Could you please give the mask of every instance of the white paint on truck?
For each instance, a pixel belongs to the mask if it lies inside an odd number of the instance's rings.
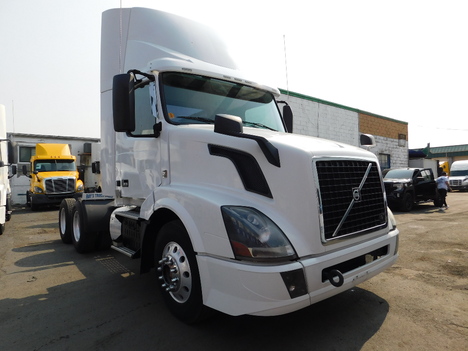
[[[104,11],[102,24],[101,81],[101,168],[103,196],[77,201],[70,209],[69,221],[73,229],[68,235],[78,251],[83,252],[110,246],[129,257],[140,259],[142,273],[156,269],[165,302],[172,313],[185,322],[192,323],[201,319],[210,308],[232,315],[246,314],[268,316],[291,312],[344,291],[389,268],[398,258],[398,228],[387,205],[377,157],[364,149],[328,140],[286,133],[290,113],[286,107],[282,113],[275,100],[279,95],[278,89],[254,82],[237,70],[225,45],[216,38],[215,31],[193,21],[155,10],[133,8]]]

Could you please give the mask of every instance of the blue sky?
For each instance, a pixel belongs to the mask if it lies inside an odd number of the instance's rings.
[[[0,103],[6,106],[8,131],[16,132],[89,137],[99,137],[99,87],[100,21],[102,11],[110,8],[142,6],[170,12],[200,21],[216,29],[226,38],[243,70],[274,86],[370,112],[409,123],[409,146],[413,148],[462,144],[468,144],[468,47],[467,43],[468,23],[468,4],[462,0],[433,1],[429,0],[357,1],[302,1],[294,0],[279,2],[261,0],[228,2],[200,0],[196,1],[80,0],[0,0]]]

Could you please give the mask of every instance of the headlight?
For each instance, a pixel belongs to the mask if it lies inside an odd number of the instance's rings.
[[[394,190],[401,190],[403,189],[405,185],[402,183],[396,183],[394,185],[393,183],[393,187],[396,189]]]
[[[83,191],[84,186],[82,185],[84,184],[79,184],[77,187],[77,191],[79,192]]]
[[[43,193],[43,189],[37,186],[35,186],[34,189],[34,193]]]
[[[256,209],[247,207],[223,206],[221,209],[228,236],[236,259],[259,260],[273,260],[271,259],[291,260],[296,258],[296,254],[291,244],[279,227],[270,219],[265,215]]]

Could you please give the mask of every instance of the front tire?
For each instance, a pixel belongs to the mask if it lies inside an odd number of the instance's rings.
[[[31,193],[30,198],[30,207],[32,211],[38,211],[39,209],[39,205],[35,203],[34,197],[33,197]]]
[[[159,278],[160,284],[160,289],[166,304],[171,313],[184,322],[188,324],[192,324],[200,321],[206,318],[209,310],[203,303],[199,271],[194,251],[186,230],[180,221],[173,221],[164,225],[160,230],[157,237],[155,245],[155,264]]]
[[[59,212],[59,230],[61,239],[63,243],[68,244],[72,244],[73,227],[72,229],[73,223],[73,208],[75,204],[76,200],[72,198],[67,198],[61,201]]]
[[[406,193],[403,198],[401,205],[401,210],[405,212],[409,212],[413,209],[414,203],[413,195],[410,193]]]

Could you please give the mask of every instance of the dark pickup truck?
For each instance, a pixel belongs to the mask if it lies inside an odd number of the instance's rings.
[[[385,190],[389,207],[398,209],[406,212],[411,211],[415,203],[433,201],[435,206],[439,206],[439,201],[436,182],[432,169],[428,168],[401,168],[399,169],[392,169],[387,172],[384,177]]]

